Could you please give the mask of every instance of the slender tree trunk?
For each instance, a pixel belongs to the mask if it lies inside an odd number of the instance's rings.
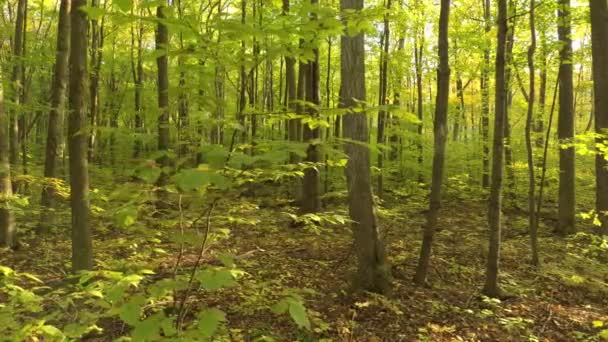
[[[489,137],[489,114],[490,110],[489,83],[490,57],[490,44],[488,41],[483,51],[483,62],[481,74],[482,120],[481,118],[482,142],[483,147],[482,156],[482,188],[488,188],[490,184],[490,160]],[[484,19],[486,38],[491,30],[490,4],[490,0],[482,0],[484,7]]]
[[[69,156],[70,184],[71,194],[70,199],[72,215],[72,267],[74,271],[91,269],[93,265],[92,235],[90,224],[89,191],[89,183],[87,153],[87,141],[88,135],[85,130],[86,124],[86,109],[85,105],[87,68],[87,17],[82,8],[87,4],[87,0],[73,0],[71,12],[71,35],[69,63],[70,67],[68,137]]]
[[[188,91],[186,85],[186,75],[184,61],[185,57],[181,54],[178,58],[178,69],[180,69],[179,75],[178,110],[179,115],[178,134],[178,154],[180,158],[184,158],[188,153],[190,141],[188,132],[189,122],[189,114]],[[177,0],[178,14],[178,19],[182,20],[183,16],[182,0]],[[179,32],[179,37],[180,49],[184,50],[184,44],[183,33]]]
[[[10,171],[9,152],[10,154],[9,146],[10,142],[9,135],[7,131],[8,123],[8,117],[4,107],[4,101],[3,80],[0,78],[0,194],[2,197],[2,204],[0,207],[0,246],[15,247],[17,242],[16,237],[16,231],[15,220],[12,212],[7,208],[5,204],[12,197],[12,187]]]
[[[543,138],[544,128],[544,122],[546,102],[546,95],[547,73],[547,51],[546,36],[544,30],[541,30],[540,35],[540,60],[541,64],[539,74],[540,72],[539,97],[539,109],[536,117],[536,121],[534,126],[534,130],[537,135],[536,144],[537,147],[542,148],[544,144]]]
[[[512,105],[512,100],[513,96],[511,84],[512,82],[512,64],[513,56],[514,34],[515,25],[516,7],[513,0],[509,0],[509,5],[510,10],[509,15],[506,47],[505,58],[506,67],[505,72],[505,83],[507,95],[507,100],[505,108],[504,131],[504,138],[505,164],[507,183],[505,194],[506,202],[508,206],[514,206],[516,199],[515,178],[515,174],[513,152],[511,141],[511,135],[510,112]]]
[[[530,0],[530,11],[529,15],[530,37],[531,41],[527,51],[529,77],[528,105],[525,130],[529,182],[528,195],[528,221],[530,232],[532,260],[532,265],[539,266],[538,243],[538,228],[535,207],[536,200],[535,199],[536,190],[535,167],[532,140],[532,129],[534,122],[535,86],[535,66],[534,61],[536,46],[535,15],[535,0]]]
[[[433,240],[438,219],[439,212],[441,205],[441,190],[443,179],[445,155],[445,148],[447,137],[447,116],[448,108],[450,73],[448,48],[448,29],[450,6],[450,0],[441,0],[441,6],[439,24],[438,50],[439,64],[437,75],[437,91],[434,121],[434,146],[432,179],[429,210],[427,216],[427,220],[424,231],[419,261],[414,280],[417,284],[421,285],[425,283],[427,277]]]
[[[304,175],[302,183],[302,190],[301,213],[311,213],[318,212],[321,208],[320,197],[320,176],[318,167],[309,167],[304,169]],[[320,78],[319,51],[316,46],[313,50],[313,59],[308,62],[306,82],[306,101],[316,106],[320,106]],[[317,163],[320,161],[318,141],[320,138],[320,132],[319,128],[312,128],[307,124],[303,124],[303,140],[309,144],[306,153],[306,162],[313,163]],[[309,107],[308,114],[315,119],[319,116],[317,108]],[[310,0],[311,5],[317,5],[319,0]],[[316,15],[313,15],[313,20],[316,20]]]
[[[594,84],[594,93],[599,95],[594,97],[595,121],[595,127],[596,133],[600,135],[596,141],[604,146],[608,146],[608,96],[604,96],[608,91],[608,6],[606,0],[590,0],[591,21],[592,31],[592,45]],[[608,155],[605,151],[596,155],[596,209],[600,222],[599,230],[601,234],[608,234]]]
[[[388,12],[384,16],[384,25],[381,43],[381,53],[379,73],[379,99],[378,104],[382,107],[388,105],[387,97],[388,77],[388,57],[390,37],[390,26]],[[385,144],[385,130],[387,114],[386,109],[382,108],[378,111],[377,133],[378,155],[377,164],[380,171],[379,172],[377,182],[377,194],[381,199],[383,196],[383,178],[384,156],[384,150],[380,145]],[[391,0],[387,0],[385,4],[386,10],[390,12]]]
[[[367,141],[368,135],[367,119],[364,113],[358,112],[350,112],[344,116],[344,134],[347,138],[361,143],[346,143],[346,152],[349,158],[346,172],[349,195],[348,199],[350,216],[353,222],[354,244],[358,264],[353,287],[376,292],[390,293],[390,266],[386,259],[385,251],[376,220],[373,201],[370,158],[369,148],[363,144]],[[341,39],[341,74],[340,103],[342,107],[347,108],[355,107],[358,101],[365,101],[366,97],[365,84],[365,60],[364,35],[361,31],[354,35],[343,35]],[[341,0],[341,9],[360,11],[363,7],[363,0]]]
[[[422,29],[422,33],[416,35],[415,50],[415,65],[417,98],[417,115],[419,122],[417,126],[417,131],[418,135],[416,145],[418,152],[417,160],[418,168],[418,181],[422,183],[424,181],[423,172],[423,146],[422,142],[423,136],[423,95],[422,72],[422,63],[424,43],[424,29]]]
[[[169,84],[168,63],[169,37],[167,25],[164,21],[166,18],[165,11],[167,10],[164,0],[157,8],[156,14],[158,21],[155,40],[156,46],[156,50],[161,54],[156,58],[157,66],[157,86],[158,108],[159,112],[158,121],[158,151],[162,154],[158,160],[161,167],[165,168],[170,166],[170,162],[168,154],[170,146],[170,141],[169,120],[170,116],[169,109]],[[163,203],[166,199],[165,191],[158,191],[159,196],[157,204],[157,209],[164,209],[167,205]],[[156,183],[160,186],[166,185],[169,175],[164,170]]]
[[[558,136],[561,144],[570,142],[574,137],[573,87],[572,47],[571,28],[570,0],[559,0],[558,19],[558,37],[561,43],[560,56],[559,78],[560,82],[559,91]],[[567,235],[575,232],[575,155],[574,146],[559,149],[559,185],[558,208],[558,224],[556,228],[556,232],[561,235]]]
[[[507,16],[507,0],[497,0],[498,6],[498,14],[497,21],[498,25],[497,40],[495,82],[495,113],[491,181],[488,215],[489,231],[489,250],[487,262],[486,277],[483,293],[490,297],[501,297],[501,290],[499,284],[499,267],[501,236],[501,193],[503,173],[504,143],[504,136],[505,114],[507,102],[507,90],[505,77],[506,57],[506,46],[508,21]]]
[[[103,33],[103,24],[104,20],[102,18],[101,25],[98,19],[91,19],[91,30],[90,34],[91,38],[91,58],[90,63],[92,67],[92,71],[90,74],[90,79],[89,90],[90,94],[89,103],[89,118],[90,132],[88,144],[88,157],[89,161],[93,161],[95,157],[97,141],[98,138],[97,125],[100,119],[99,116],[100,101],[99,96],[99,84],[103,52],[102,54],[104,36]],[[99,0],[92,0],[91,7],[99,7]]]
[[[68,67],[70,36],[70,10],[71,0],[62,0],[60,5],[56,51],[56,59],[54,67],[51,107],[49,114],[45,154],[44,175],[45,178],[57,178],[57,165],[62,132],[61,126],[63,121],[68,72]],[[40,225],[38,227],[38,233],[46,234],[51,226],[53,216],[49,211],[53,206],[54,186],[45,185],[42,190],[41,199],[42,208]]]
[[[14,31],[12,52],[13,62],[13,68],[11,78],[11,98],[15,108],[10,117],[10,163],[17,166],[19,159],[20,146],[19,131],[19,124],[20,118],[23,114],[20,107],[22,98],[22,94],[24,86],[24,71],[23,52],[24,32],[27,0],[18,0]]]
[[[132,44],[131,48],[132,70],[133,78],[135,86],[134,100],[135,120],[135,134],[136,132],[133,158],[139,158],[142,151],[142,141],[140,136],[143,132],[143,110],[142,106],[143,86],[143,79],[144,75],[142,54],[143,46],[144,27],[140,19],[137,22],[137,33],[134,26],[131,27]],[[137,56],[133,56],[134,53]]]

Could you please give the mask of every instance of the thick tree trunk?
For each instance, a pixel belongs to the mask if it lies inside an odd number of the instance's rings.
[[[308,167],[304,169],[304,175],[302,183],[301,213],[312,213],[317,212],[321,209],[320,194],[320,175],[318,167]],[[316,46],[313,50],[313,59],[308,62],[308,73],[306,79],[306,101],[318,107],[320,104],[320,74],[319,51]],[[320,160],[320,153],[318,143],[320,136],[320,132],[319,128],[311,128],[307,123],[303,127],[303,140],[309,144],[306,151],[306,157],[305,161],[311,163],[318,163]],[[312,118],[317,118],[319,114],[317,108],[309,107],[308,113]],[[319,0],[310,0],[311,5],[317,5]],[[317,17],[313,14],[313,21]]]
[[[347,143],[346,152],[349,158],[346,172],[347,178],[349,211],[352,222],[355,248],[358,264],[354,282],[355,288],[383,293],[390,293],[390,266],[387,261],[384,247],[377,224],[374,209],[371,179],[370,160],[370,152],[368,147],[364,145],[368,138],[368,128],[365,113],[357,112],[350,112],[343,117],[345,137],[361,143]],[[343,35],[341,39],[341,74],[340,103],[342,107],[348,108],[355,107],[358,101],[365,101],[366,97],[365,84],[364,34],[360,32],[353,36]],[[359,10],[363,9],[363,0],[341,0],[341,10]]]
[[[560,56],[559,78],[560,82],[559,91],[558,136],[560,143],[569,143],[574,137],[573,85],[572,47],[571,28],[570,0],[559,0],[558,19],[558,36],[561,43]],[[558,208],[558,224],[556,228],[556,232],[561,235],[567,235],[575,232],[575,155],[574,146],[559,149],[559,185]]]
[[[604,95],[608,93],[608,6],[606,0],[590,0],[591,19],[592,31],[592,48],[593,64],[594,94],[602,94],[594,97],[595,121],[595,132],[601,135],[596,142],[608,146],[608,96]],[[601,223],[600,230],[601,234],[608,234],[608,156],[605,151],[596,155],[596,209]]]
[[[70,12],[71,0],[62,0],[60,5],[56,51],[56,59],[54,67],[51,107],[49,114],[45,154],[44,175],[45,178],[57,178],[57,167],[62,131],[61,126],[63,121],[68,72],[68,67],[70,36]],[[40,224],[38,227],[38,233],[47,233],[51,225],[53,216],[49,211],[53,205],[54,187],[45,185],[42,190],[41,199],[42,211]]]
[[[74,271],[91,269],[93,265],[92,235],[90,226],[89,189],[89,183],[87,153],[86,112],[85,102],[86,94],[87,60],[87,28],[88,24],[87,17],[82,7],[86,6],[87,0],[73,0],[71,12],[71,35],[69,63],[70,67],[69,102],[68,136],[70,183],[71,194],[70,199],[72,215],[72,267]]]
[[[422,285],[426,281],[431,254],[432,245],[441,205],[441,189],[443,181],[445,154],[445,148],[447,137],[447,118],[448,108],[450,73],[448,48],[448,29],[450,6],[450,0],[441,0],[441,6],[439,24],[438,50],[439,64],[437,75],[437,91],[434,121],[434,146],[432,179],[429,210],[427,216],[427,220],[424,231],[419,261],[414,280],[417,284]]]
[[[507,24],[507,0],[497,0],[498,4],[498,14],[497,21],[498,25],[497,40],[495,82],[495,113],[491,181],[488,212],[489,234],[489,251],[487,261],[486,278],[483,293],[490,297],[501,297],[501,290],[498,281],[501,238],[501,193],[503,177],[504,137],[505,114],[507,102],[507,90],[505,77],[506,57]]]

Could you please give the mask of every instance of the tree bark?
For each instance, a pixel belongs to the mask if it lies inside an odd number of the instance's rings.
[[[558,19],[558,38],[561,43],[560,56],[559,78],[560,82],[559,89],[558,134],[560,144],[571,143],[574,136],[573,86],[572,48],[571,27],[570,0],[559,0]],[[573,145],[568,147],[559,149],[559,184],[558,207],[558,223],[556,232],[561,235],[567,235],[575,232],[575,153]]]
[[[488,214],[489,232],[489,251],[487,261],[486,278],[483,293],[490,297],[501,297],[501,290],[499,284],[499,267],[501,236],[501,210],[502,206],[501,195],[503,176],[504,142],[504,136],[505,114],[507,102],[507,90],[505,77],[506,57],[506,47],[508,19],[507,18],[507,0],[497,0],[498,8],[497,25],[498,23],[495,80],[495,113],[493,147],[491,179]]]
[[[482,187],[487,189],[490,184],[490,161],[489,138],[489,115],[490,107],[489,103],[490,99],[489,94],[489,81],[490,59],[490,43],[486,41],[486,45],[483,50],[483,63],[481,73],[482,120],[481,118],[482,142],[483,147],[482,156]],[[490,0],[482,0],[484,7],[484,26],[486,38],[491,30],[490,4]]]
[[[318,167],[308,167],[304,169],[304,175],[302,183],[301,213],[313,213],[317,212],[321,209],[320,194],[320,175]],[[309,107],[307,113],[313,118],[318,118],[318,107],[320,104],[320,76],[319,53],[318,47],[313,47],[313,59],[308,62],[306,82],[306,101],[314,105],[316,107]],[[318,163],[320,160],[319,142],[320,136],[320,131],[318,127],[312,129],[308,123],[303,126],[303,140],[308,143],[305,161],[311,163]],[[318,4],[318,0],[310,0],[310,4],[314,6]],[[312,20],[316,20],[316,15],[313,14]]]
[[[70,12],[71,0],[61,0],[59,13],[58,30],[56,48],[56,58],[54,70],[51,105],[48,122],[45,154],[44,175],[45,178],[57,178],[57,165],[62,132],[61,127],[63,121],[66,91],[67,85],[70,38]],[[41,215],[41,220],[37,232],[42,234],[46,234],[51,225],[52,216],[49,211],[53,206],[54,186],[45,185],[42,190],[41,199],[42,210]]]
[[[24,31],[27,2],[26,0],[18,0],[14,31],[12,52],[13,62],[13,68],[11,78],[11,98],[15,108],[10,117],[10,164],[17,165],[19,160],[20,144],[19,133],[19,122],[20,118],[23,114],[20,109],[24,84],[24,72],[23,53]]]
[[[155,43],[156,50],[162,53],[156,58],[157,68],[157,91],[159,116],[158,117],[158,151],[162,154],[157,161],[163,169],[163,170],[156,184],[161,187],[167,184],[169,176],[165,169],[170,166],[170,160],[168,154],[170,146],[170,139],[169,120],[170,116],[169,109],[169,87],[168,58],[169,40],[168,29],[164,21],[166,18],[165,12],[167,9],[164,1],[157,8],[156,14],[158,21],[156,32]],[[163,210],[168,205],[163,201],[166,201],[166,194],[164,190],[159,190],[158,194],[157,209]]]
[[[388,59],[390,36],[390,26],[388,12],[384,16],[384,24],[381,45],[381,51],[379,74],[379,99],[378,103],[381,108],[378,113],[377,130],[377,138],[378,150],[377,163],[379,170],[377,182],[377,194],[381,199],[383,196],[383,183],[384,149],[380,146],[385,143],[385,130],[387,114],[386,110],[381,107],[388,105],[387,98],[388,76]],[[390,11],[391,4],[391,0],[387,0],[385,6],[387,11]]]
[[[448,31],[450,4],[450,0],[442,0],[441,4],[439,24],[438,50],[439,66],[437,72],[437,88],[436,103],[434,121],[434,147],[431,190],[429,208],[426,225],[424,229],[421,251],[419,260],[414,280],[418,285],[423,285],[426,281],[431,254],[432,245],[438,219],[439,212],[441,205],[441,189],[443,181],[445,154],[445,148],[447,137],[447,120],[450,79]]]
[[[534,125],[534,120],[535,90],[535,66],[534,61],[536,46],[535,13],[535,0],[530,0],[529,27],[530,25],[530,44],[528,48],[527,57],[529,76],[528,104],[525,131],[525,136],[526,144],[529,182],[528,195],[528,223],[530,231],[531,249],[532,258],[531,263],[535,266],[539,266],[538,243],[538,229],[535,206],[536,201],[535,199],[536,189],[535,168],[532,139],[532,129]]]
[[[598,136],[596,142],[604,146],[608,146],[608,96],[604,96],[608,91],[608,6],[606,0],[590,0],[592,36],[593,76],[594,82],[594,94],[599,94],[594,99],[595,121],[595,129]],[[595,160],[596,170],[596,209],[600,222],[599,230],[601,234],[608,234],[608,155],[605,150],[604,153],[598,153]]]
[[[87,4],[87,0],[73,0],[71,12],[71,34],[69,63],[70,67],[69,100],[68,136],[69,158],[70,184],[71,194],[70,199],[72,215],[72,267],[74,271],[91,269],[93,265],[92,234],[90,225],[89,186],[87,151],[86,112],[85,102],[86,94],[87,60],[87,32],[88,22],[87,17],[82,8]]]
[[[375,216],[371,181],[370,158],[370,150],[365,144],[368,138],[368,132],[367,119],[365,113],[350,111],[343,119],[345,137],[358,143],[346,143],[346,152],[349,159],[346,171],[348,190],[349,213],[352,220],[352,225],[357,262],[357,268],[353,287],[386,294],[390,292],[390,266],[386,259],[384,246]],[[365,84],[364,34],[359,32],[351,36],[345,34],[341,38],[341,72],[340,105],[344,108],[356,107],[357,101],[365,101],[366,97]],[[363,0],[341,0],[341,7],[343,11],[353,10],[360,11],[363,7]]]

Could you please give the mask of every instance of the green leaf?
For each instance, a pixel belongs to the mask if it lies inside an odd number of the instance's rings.
[[[221,322],[224,322],[226,319],[225,314],[223,311],[213,308],[199,312],[198,317],[198,329],[200,333],[203,337],[210,337],[214,336]]]
[[[209,184],[211,180],[210,181],[209,172],[196,169],[188,169],[182,171],[175,176],[175,181],[177,185],[181,190],[186,191],[191,191],[200,188],[205,185]]]
[[[291,317],[298,326],[305,329],[309,330],[311,329],[311,325],[307,315],[306,310],[302,303],[298,301],[290,301],[289,306],[289,313]]]
[[[43,335],[51,337],[60,338],[62,339],[66,337],[65,336],[62,332],[62,331],[55,327],[50,325],[45,324],[39,328],[40,331]],[[57,340],[59,339],[54,339]]]
[[[271,306],[271,311],[276,314],[282,314],[286,313],[289,307],[289,303],[284,299],[280,301]]]
[[[140,316],[140,312],[141,306],[134,303],[130,302],[123,305],[120,310],[119,316],[121,320],[130,325],[134,326],[139,322]]]
[[[600,332],[598,335],[602,340],[608,341],[608,329],[605,329],[601,331]]]
[[[132,337],[132,341],[136,342],[151,341],[155,340],[159,338],[159,333],[160,329],[159,318],[161,317],[157,314],[143,321],[138,323],[133,330],[131,337]]]
[[[117,211],[114,216],[116,221],[117,225],[124,228],[128,227],[132,225],[136,222],[138,214],[138,210],[136,207],[128,206],[129,207],[122,208]]]
[[[202,287],[208,290],[215,290],[221,288],[230,286],[234,284],[235,282],[231,272],[228,270],[221,269],[219,270],[210,269],[206,269],[198,275],[197,279],[200,281]]]
[[[133,0],[114,0],[114,4],[116,4],[119,9],[124,12],[127,12],[131,10],[133,6]]]

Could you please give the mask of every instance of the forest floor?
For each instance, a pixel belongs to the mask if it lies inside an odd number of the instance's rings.
[[[231,229],[230,237],[215,244],[204,257],[204,263],[214,263],[221,252],[236,256],[236,266],[245,273],[234,287],[214,291],[196,291],[192,293],[193,312],[198,307],[217,307],[227,313],[228,340],[263,341],[316,341],[327,339],[338,341],[601,341],[603,329],[608,325],[608,269],[605,265],[606,248],[591,249],[588,236],[563,239],[552,237],[549,231],[551,220],[541,224],[541,271],[529,267],[529,239],[525,233],[526,221],[525,212],[506,210],[501,265],[501,279],[504,289],[514,297],[503,301],[491,300],[480,295],[484,277],[486,248],[486,203],[453,189],[448,191],[441,213],[440,231],[437,235],[428,287],[415,287],[411,281],[418,257],[426,200],[422,191],[406,195],[390,192],[378,212],[379,224],[386,233],[385,239],[393,269],[393,294],[387,298],[367,293],[350,294],[349,277],[355,267],[351,234],[348,225],[335,224],[316,232],[293,227],[281,201],[269,195],[242,196],[219,202],[215,213],[238,212],[239,222],[224,225]],[[133,260],[155,266],[156,277],[169,277],[178,252],[175,244],[163,243],[166,252],[143,257],[136,252],[147,246],[132,246],[138,231],[124,232],[101,220],[95,221],[105,229],[96,229],[95,242],[98,264],[111,265],[111,260]],[[50,242],[51,249],[26,248],[31,241],[25,236],[21,250],[0,256],[0,265],[35,274],[49,284],[62,278],[68,271],[69,245],[66,235]],[[284,295],[298,292],[303,298],[313,330],[298,329],[288,315],[275,315],[269,308]],[[111,340],[128,332],[123,324],[106,324],[102,335],[91,340]],[[183,272],[189,272],[196,259],[197,252],[195,247],[186,249],[181,263]],[[344,205],[333,203],[329,208],[344,210]],[[148,216],[144,221],[153,226],[157,220]],[[210,229],[223,229],[211,223]]]

